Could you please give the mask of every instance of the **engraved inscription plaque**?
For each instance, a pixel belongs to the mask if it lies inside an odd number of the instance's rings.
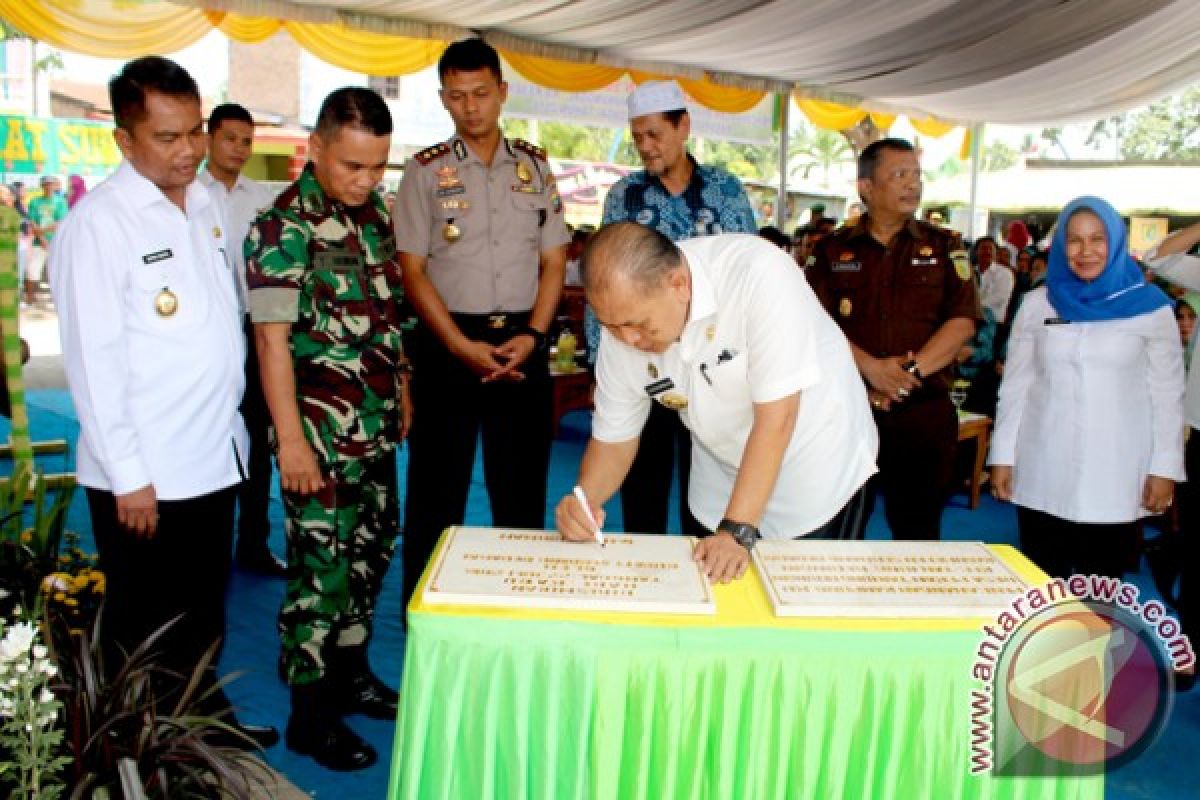
[[[777,616],[921,617],[985,617],[993,615],[1029,587],[1006,564],[980,542],[901,542],[802,540],[761,540],[756,546],[752,557]]]
[[[446,532],[447,539],[430,573],[423,600],[430,604],[455,604],[652,613],[715,614],[715,606],[711,586],[693,559],[695,540],[689,537],[629,534],[607,534],[606,545],[564,542],[557,533],[545,531],[456,527]]]

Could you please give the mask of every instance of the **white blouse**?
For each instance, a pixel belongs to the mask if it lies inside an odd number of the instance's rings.
[[[1121,523],[1149,514],[1140,504],[1147,474],[1179,481],[1184,479],[1183,448],[1184,367],[1178,329],[1170,306],[1128,319],[1066,323],[1060,322],[1043,286],[1028,293],[1014,321],[1001,388],[989,464],[1013,466],[1013,503],[1073,521],[1085,523]]]

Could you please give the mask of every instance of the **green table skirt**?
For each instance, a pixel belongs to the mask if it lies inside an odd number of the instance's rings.
[[[401,707],[388,797],[406,800],[603,800],[845,798],[939,799],[968,798],[1102,798],[1104,778],[999,778],[969,774],[971,662],[980,638],[979,630],[804,630],[763,627],[676,627],[480,617],[414,610],[410,615]]]

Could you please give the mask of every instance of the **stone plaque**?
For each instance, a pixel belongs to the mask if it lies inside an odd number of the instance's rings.
[[[430,604],[455,604],[651,613],[716,614],[711,586],[693,559],[695,540],[690,537],[628,534],[605,534],[605,544],[565,542],[556,532],[457,527],[448,530],[447,540],[431,570],[423,601]]]
[[[866,617],[991,617],[1029,587],[993,552],[979,542],[930,542],[789,540],[760,540],[752,556],[777,616]]]

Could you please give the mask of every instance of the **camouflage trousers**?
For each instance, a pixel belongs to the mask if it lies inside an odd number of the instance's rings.
[[[337,648],[363,647],[369,640],[377,597],[392,556],[398,529],[396,453],[389,451],[377,457],[345,462],[325,471],[325,487],[312,496],[283,492],[289,571],[285,595],[278,619],[281,638],[281,670],[289,685],[309,684],[323,678]]]

